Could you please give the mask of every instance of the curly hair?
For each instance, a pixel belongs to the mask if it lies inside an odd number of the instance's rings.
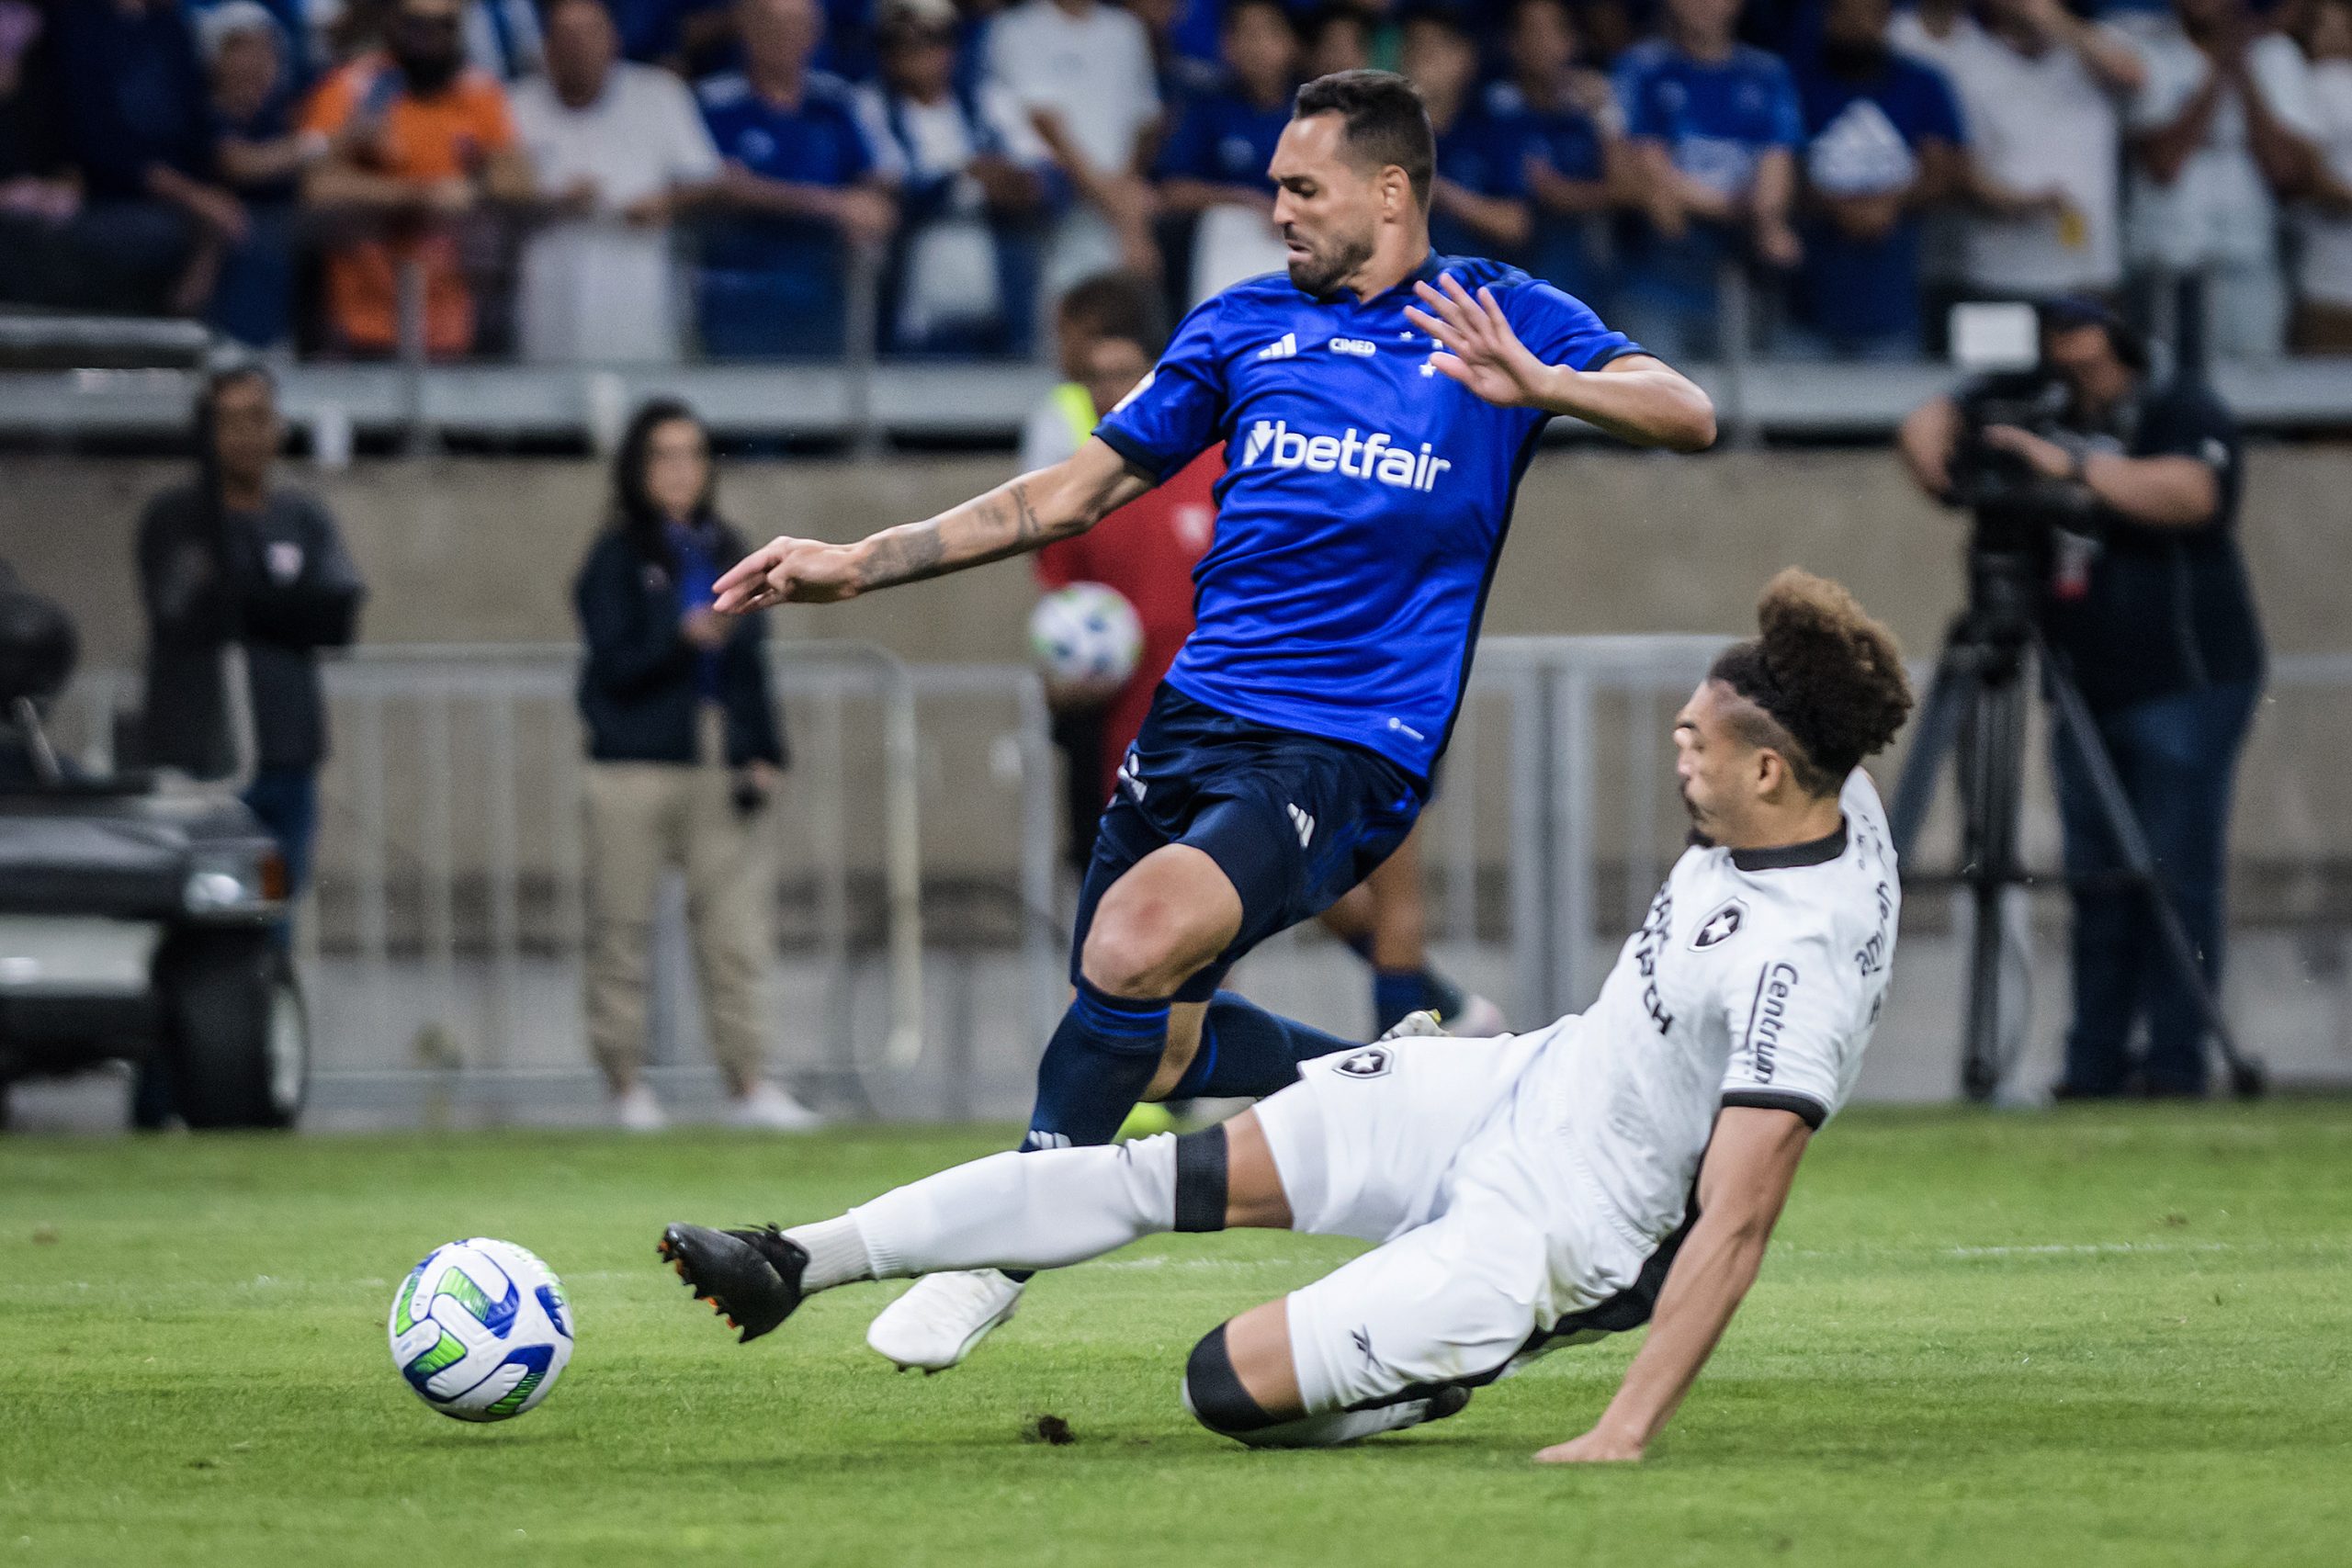
[[[1915,702],[1897,641],[1884,626],[1869,615],[1843,585],[1790,567],[1768,582],[1757,604],[1760,636],[1727,649],[1711,667],[1710,679],[1723,682],[1754,705],[1747,739],[1783,752],[1800,786],[1815,795],[1832,795],[1857,763],[1883,748],[1900,729]]]

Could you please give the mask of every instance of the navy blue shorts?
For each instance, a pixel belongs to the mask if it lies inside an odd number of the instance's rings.
[[[1184,842],[1209,855],[1240,894],[1243,911],[1239,931],[1226,951],[1177,991],[1179,1001],[1205,1001],[1235,962],[1267,937],[1326,910],[1391,854],[1410,830],[1427,798],[1428,784],[1395,762],[1362,747],[1258,724],[1205,705],[1162,683],[1119,775],[1114,793],[1101,819],[1077,911],[1070,970],[1075,984],[1093,914],[1106,890],[1135,863],[1166,844]]]

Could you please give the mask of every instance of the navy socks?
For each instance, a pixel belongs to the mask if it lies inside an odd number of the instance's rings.
[[[1212,999],[1204,1022],[1200,1049],[1170,1099],[1248,1097],[1263,1098],[1295,1081],[1301,1062],[1354,1047],[1361,1043],[1344,1039],[1272,1013],[1231,991],[1218,991]]]
[[[1108,1144],[1152,1079],[1166,1048],[1170,999],[1137,1000],[1108,995],[1080,978],[1076,996],[1039,1062],[1036,1094],[1023,1150]]]
[[[1374,964],[1373,941],[1368,934],[1347,939],[1347,945],[1368,964],[1374,966],[1373,1001],[1375,1034],[1385,1033],[1414,1010],[1432,1010],[1448,1022],[1457,1017],[1466,999],[1463,990],[1431,966],[1411,971],[1383,971]]]

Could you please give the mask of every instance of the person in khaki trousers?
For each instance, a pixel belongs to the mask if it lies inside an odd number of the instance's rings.
[[[661,879],[673,866],[684,872],[692,943],[708,1032],[732,1100],[730,1121],[751,1127],[793,1132],[817,1126],[818,1116],[766,1077],[763,987],[772,957],[775,863],[771,805],[786,755],[763,660],[764,631],[757,616],[720,617],[710,608],[714,581],[747,551],[714,510],[714,472],[705,429],[684,403],[662,399],[644,405],[628,424],[615,463],[615,520],[594,542],[574,589],[586,646],[578,694],[591,756],[584,795],[588,875],[587,1015],[591,1046],[608,1084],[616,1124],[632,1131],[659,1131],[667,1118],[642,1075],[653,914]]]

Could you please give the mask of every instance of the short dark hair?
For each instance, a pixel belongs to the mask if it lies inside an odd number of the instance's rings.
[[[1350,70],[1322,76],[1301,85],[1295,99],[1294,118],[1334,113],[1343,118],[1345,140],[1361,162],[1375,169],[1394,164],[1406,172],[1419,205],[1428,206],[1434,172],[1434,137],[1422,98],[1408,80],[1395,73],[1374,70]]]
[[[1061,296],[1056,307],[1057,320],[1066,326],[1078,324],[1096,336],[1136,343],[1150,356],[1156,356],[1166,344],[1165,315],[1156,289],[1130,273],[1106,272],[1080,280]]]
[[[1913,696],[1897,642],[1886,626],[1869,616],[1849,591],[1839,584],[1790,567],[1773,577],[1758,602],[1759,637],[1733,646],[1716,659],[1709,674],[1751,704],[1757,712],[1742,728],[1748,742],[1781,752],[1799,785],[1814,796],[1834,795],[1851,769],[1892,740],[1912,709]]]

